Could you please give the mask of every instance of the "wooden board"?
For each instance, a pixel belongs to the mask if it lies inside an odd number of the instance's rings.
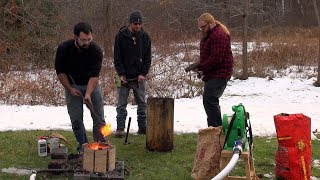
[[[245,151],[241,153],[240,158],[244,160],[245,170],[246,177],[236,176],[228,176],[223,179],[227,180],[238,180],[242,179],[253,180],[259,179],[260,178],[256,177],[254,165],[253,160],[253,154],[251,154],[251,156],[249,151]],[[233,153],[232,151],[227,150],[223,150],[221,153],[221,170],[225,168],[223,167],[226,167],[232,157]]]

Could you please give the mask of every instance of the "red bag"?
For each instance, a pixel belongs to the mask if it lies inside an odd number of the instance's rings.
[[[276,129],[278,142],[278,148],[276,154],[276,179],[305,180],[309,180],[311,175],[311,156],[312,152],[311,139],[311,119],[303,114],[280,114],[273,117]]]

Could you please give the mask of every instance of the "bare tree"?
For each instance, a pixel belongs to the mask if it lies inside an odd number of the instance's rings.
[[[319,33],[320,29],[320,19],[318,10],[316,2],[316,0],[313,0],[313,4],[315,13],[317,19],[318,25],[318,32],[319,48],[318,63],[318,73],[317,80],[314,84],[315,86],[320,87],[320,37]]]
[[[112,4],[112,0],[105,0],[104,3],[105,12],[106,18],[105,24],[104,39],[104,45],[105,57],[111,57],[112,55],[112,33],[111,35],[112,29],[112,13],[111,8]]]
[[[317,5],[316,2],[316,0],[313,0],[314,11],[317,19],[318,26],[320,27],[320,18]]]
[[[0,3],[0,22],[1,20],[0,25],[0,29],[4,29],[5,27],[5,8],[7,4],[9,1],[10,0],[1,0]]]
[[[242,47],[243,45],[242,52],[242,65],[243,73],[241,77],[242,80],[248,79],[248,62],[247,49],[248,31],[248,6],[249,0],[245,0],[244,3],[244,12],[243,16],[244,20],[243,25],[243,40]]]
[[[228,18],[229,20],[230,12],[228,7],[229,1],[230,0],[224,0],[222,6],[222,19],[224,20],[224,24],[228,27],[229,25]]]

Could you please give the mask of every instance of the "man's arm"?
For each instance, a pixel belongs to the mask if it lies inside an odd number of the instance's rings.
[[[58,78],[61,83],[67,91],[69,91],[72,95],[77,96],[81,96],[81,92],[77,89],[72,87],[70,84],[66,74],[64,73],[60,73],[59,75],[58,73]]]
[[[88,82],[86,90],[86,95],[85,93],[84,99],[86,103],[90,103],[92,105],[91,99],[91,95],[94,90],[97,86],[99,81],[99,76],[102,66],[103,54],[101,48],[97,45],[96,53],[95,58],[96,59],[92,59],[95,63],[93,67],[89,73],[90,77]]]
[[[151,64],[151,41],[149,35],[145,35],[147,36],[147,48],[145,52],[146,52],[145,56],[142,58],[144,58],[143,61],[143,65],[142,74],[140,75],[145,76],[148,74]]]
[[[92,104],[91,99],[91,95],[94,90],[96,87],[99,81],[99,77],[91,77],[89,80],[88,84],[87,85],[86,93],[84,98],[85,102],[90,102],[88,103]]]
[[[64,63],[65,61],[65,52],[64,54],[65,47],[62,45],[60,45],[57,49],[55,61],[55,67],[56,73],[58,77],[59,80],[66,90],[70,92],[71,94],[75,96],[79,96],[81,95],[80,91],[79,91],[71,86],[68,79],[67,74],[64,72],[68,72],[66,71],[66,67]]]
[[[125,75],[125,69],[123,64],[121,60],[121,54],[120,37],[120,32],[116,35],[115,39],[114,52],[114,65],[117,72],[119,76],[121,76]]]

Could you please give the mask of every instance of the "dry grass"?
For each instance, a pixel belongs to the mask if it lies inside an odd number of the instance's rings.
[[[302,29],[298,28],[296,29],[292,29],[285,29],[271,30],[267,33],[263,31],[258,34],[260,36],[252,37],[252,41],[256,42],[256,48],[249,53],[248,54],[248,58],[249,76],[264,77],[269,76],[273,76],[274,71],[277,71],[290,68],[292,66],[298,66],[297,72],[302,72],[310,66],[317,66],[318,61],[319,57],[319,37],[316,29]],[[239,76],[242,67],[241,65],[242,63],[241,56],[236,56],[235,70],[235,76]]]
[[[4,74],[1,74],[1,78],[0,82],[2,87],[0,94],[1,98],[0,101],[2,104],[15,105],[21,105],[25,104],[32,105],[58,105],[62,104],[64,100],[61,85],[58,85],[58,83],[54,73],[50,72],[42,71],[38,71],[31,74],[29,73],[17,72],[12,72]]]
[[[255,48],[248,53],[248,60],[249,76],[262,77],[271,77],[284,75],[287,71],[304,73],[310,69],[314,70],[312,74],[306,74],[305,77],[310,78],[316,75],[319,52],[319,41],[316,30],[312,29],[298,29],[282,30],[277,32],[269,30],[262,30],[255,36],[250,37],[250,41],[255,43]],[[149,97],[171,97],[175,98],[192,97],[201,95],[203,90],[203,83],[197,78],[195,74],[184,72],[184,68],[190,63],[199,59],[199,51],[198,44],[193,42],[199,42],[194,37],[188,39],[184,36],[178,41],[172,42],[167,38],[158,38],[153,47],[153,56],[152,65],[148,77],[147,89]],[[54,70],[44,70],[36,69],[27,72],[19,71],[8,71],[0,74],[0,104],[13,104],[20,105],[24,104],[33,105],[64,105],[64,91],[61,85],[57,80]],[[115,71],[113,67],[113,59],[109,58],[104,61],[104,63],[101,74],[101,82],[104,94],[105,104],[112,105],[116,104],[117,99],[116,87],[114,81]],[[234,76],[236,77],[241,75],[242,62],[240,54],[234,54],[235,60]],[[20,63],[15,65],[14,69],[24,69],[25,63]],[[231,39],[235,42],[241,42],[241,39],[235,37]],[[0,67],[8,65],[4,62],[1,62]],[[131,98],[130,103],[134,100]]]

